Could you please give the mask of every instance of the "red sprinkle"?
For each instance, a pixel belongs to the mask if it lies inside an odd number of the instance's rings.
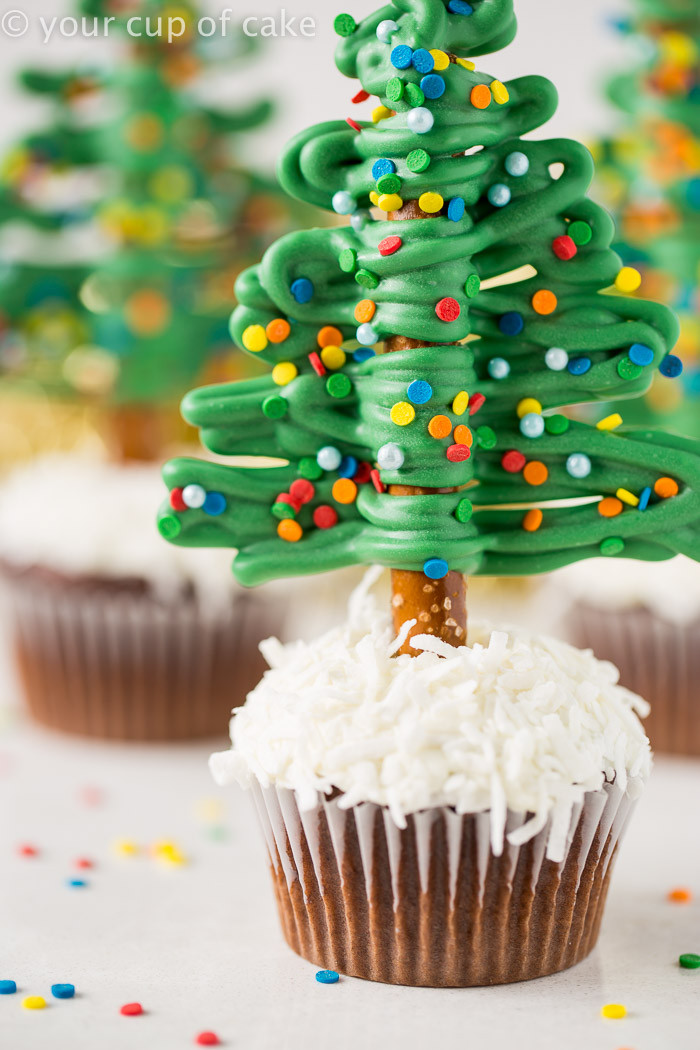
[[[351,101],[356,104],[364,102],[370,98],[370,94],[364,90],[360,90],[352,99]]]
[[[471,454],[471,450],[467,445],[461,444],[454,444],[447,448],[446,455],[447,459],[452,462],[463,462],[470,458]]]
[[[386,491],[386,487],[381,479],[379,470],[375,468],[371,473],[371,479],[374,486],[377,492],[381,494]]]
[[[402,246],[403,242],[401,237],[393,235],[385,238],[378,245],[378,250],[382,256],[390,256],[397,252]]]
[[[338,515],[336,511],[333,507],[326,505],[322,505],[315,509],[313,515],[313,521],[317,528],[326,529],[334,527],[338,521]]]
[[[552,243],[552,249],[555,255],[560,259],[566,261],[570,260],[576,255],[578,250],[577,246],[571,237],[567,235],[563,235],[555,238]]]
[[[123,1005],[120,1009],[120,1014],[127,1016],[137,1016],[143,1014],[143,1008],[141,1004],[136,1002]]]
[[[527,461],[525,456],[520,452],[516,450],[509,450],[502,456],[501,463],[503,469],[510,473],[518,473],[522,471]]]
[[[311,482],[303,478],[298,478],[290,486],[289,493],[293,500],[298,501],[301,505],[309,502],[315,497],[315,488]]]
[[[435,309],[438,318],[446,322],[453,322],[460,316],[461,310],[459,303],[454,298],[446,297],[438,302]]]
[[[346,118],[346,123],[354,130],[359,133],[362,130],[360,125],[355,121],[351,118]]]
[[[308,355],[309,362],[317,375],[322,376],[326,376],[326,369],[318,353],[317,352],[313,352]]]
[[[75,865],[76,867],[82,869],[90,869],[94,867],[94,863],[91,859],[83,857],[76,858]]]
[[[362,460],[359,465],[357,470],[352,480],[359,485],[368,483],[371,478],[372,467],[370,463]]]
[[[469,415],[472,416],[476,414],[484,404],[486,400],[485,394],[478,392],[476,392],[470,396],[468,404]]]
[[[182,497],[183,489],[182,487],[178,487],[171,490],[169,499],[171,507],[176,511],[185,511],[188,509]]]
[[[285,503],[293,507],[297,512],[300,510],[302,503],[300,499],[294,498],[289,493],[280,493],[274,502],[281,503]]]
[[[220,1041],[217,1035],[211,1031],[203,1031],[198,1034],[195,1039],[195,1044],[202,1046],[216,1046],[220,1044]]]
[[[38,848],[33,845],[29,844],[23,844],[18,847],[18,851],[19,855],[26,857],[34,857],[38,856],[39,852]]]

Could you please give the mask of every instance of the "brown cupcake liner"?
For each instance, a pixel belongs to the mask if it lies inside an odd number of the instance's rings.
[[[271,631],[268,612],[255,599],[241,594],[225,611],[202,610],[192,594],[172,603],[161,603],[143,587],[122,585],[110,580],[71,580],[36,570],[3,573],[2,581],[9,632],[22,691],[33,719],[51,728],[85,736],[128,741],[179,741],[225,735],[232,708],[243,702],[266,668],[256,644]]]
[[[651,704],[651,712],[643,724],[655,751],[700,757],[700,622],[696,621],[687,625],[667,623],[645,608],[618,610],[601,609],[581,602],[570,613],[569,631],[573,644],[580,648],[591,648],[598,659],[610,661],[620,669],[620,683],[640,695]]]
[[[584,959],[596,945],[616,849],[635,803],[614,784],[589,794],[572,812],[564,860],[558,864],[545,857],[550,825],[521,847],[506,842],[500,857],[491,850],[489,813],[459,815],[449,808],[436,808],[407,817],[407,829],[398,829],[386,808],[364,803],[343,811],[336,800],[322,799],[313,811],[300,811],[292,791],[256,785],[252,792],[267,844],[276,899],[285,939],[291,948],[314,965],[364,979],[411,986],[460,987],[501,984],[531,979],[561,971]],[[507,834],[526,822],[527,816],[508,813]]]

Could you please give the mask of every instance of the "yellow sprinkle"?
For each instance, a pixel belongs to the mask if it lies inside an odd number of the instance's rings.
[[[437,73],[449,67],[450,62],[449,57],[444,51],[438,49],[431,49],[429,52],[433,58],[435,64],[434,69]]]
[[[244,331],[242,337],[243,344],[246,350],[255,353],[260,352],[268,347],[268,340],[265,328],[261,325],[250,325]]]
[[[490,86],[493,97],[497,104],[502,105],[509,101],[509,93],[505,85],[501,82],[497,80],[493,80]]]
[[[444,199],[439,193],[433,192],[424,192],[419,198],[419,206],[421,210],[429,214],[435,214],[441,210],[444,205]]]
[[[33,1010],[44,1009],[46,1006],[46,1000],[41,996],[27,996],[22,1001],[22,1006],[27,1009]]]
[[[473,71],[475,68],[475,63],[469,60],[461,58],[457,58],[456,64],[468,70]]]
[[[379,195],[376,190],[372,190],[369,194],[370,201],[373,205],[377,206],[379,202]]]
[[[469,394],[465,391],[460,391],[454,399],[452,406],[452,410],[455,415],[460,416],[466,412],[469,402]]]
[[[274,383],[280,386],[286,385],[296,378],[298,371],[295,365],[290,362],[280,362],[272,369],[272,378]]]
[[[615,429],[621,425],[623,421],[622,416],[618,413],[614,413],[599,421],[596,425],[599,430],[611,430]]]
[[[601,1010],[601,1016],[610,1019],[621,1019],[627,1016],[627,1012],[626,1007],[621,1004],[613,1004],[605,1004]]]
[[[615,287],[622,292],[634,292],[640,287],[642,280],[640,272],[632,267],[623,267],[618,274],[615,283]]]
[[[405,426],[411,423],[415,418],[415,409],[409,402],[398,402],[392,407],[390,415],[393,423],[400,426]]]
[[[219,799],[213,798],[203,798],[196,803],[195,810],[198,819],[204,822],[214,822],[218,821],[222,818],[224,811],[223,803]]]
[[[115,842],[113,848],[116,853],[122,856],[134,856],[139,852],[139,848],[137,844],[130,840],[123,839]]]
[[[164,840],[155,843],[152,848],[152,852],[156,859],[170,864],[181,865],[186,863],[186,859],[177,844],[170,841]]]
[[[378,123],[395,115],[394,111],[381,104],[372,111],[372,120],[374,123]]]
[[[336,370],[342,368],[346,362],[346,355],[340,346],[330,345],[323,348],[320,353],[323,364],[330,370]]]
[[[393,193],[391,194],[385,194],[379,197],[377,204],[380,209],[385,212],[396,211],[401,209],[403,205],[403,199],[397,194]]]
[[[529,413],[542,414],[542,405],[536,398],[524,398],[518,403],[516,411],[519,418],[522,418]]]
[[[639,504],[639,498],[629,491],[623,488],[619,488],[616,493],[617,498],[623,502],[633,507],[637,507]]]

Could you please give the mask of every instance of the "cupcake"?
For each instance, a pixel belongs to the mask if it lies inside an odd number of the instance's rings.
[[[311,643],[262,643],[270,668],[231,721],[232,749],[212,756],[211,769],[219,784],[237,783],[250,790],[265,834],[273,886],[285,939],[292,949],[316,966],[386,983],[434,986],[492,985],[543,976],[566,968],[585,958],[596,944],[618,845],[650,768],[650,746],[637,716],[647,713],[646,703],[618,684],[615,668],[556,640],[472,625],[469,646],[453,648],[427,634],[412,639],[419,656],[398,656],[389,616],[380,614],[369,598],[357,597],[349,622]]]
[[[10,643],[13,649],[22,692],[32,717],[47,727],[87,736],[138,741],[183,740],[220,734],[234,705],[242,701],[265,667],[256,646],[272,622],[281,627],[263,596],[245,592],[230,576],[230,553],[212,550],[201,554],[169,548],[160,541],[152,520],[160,488],[158,468],[145,465],[122,466],[71,456],[51,455],[16,470],[0,487],[0,581]]]
[[[612,661],[620,668],[621,683],[636,692],[643,692],[652,708],[645,726],[655,751],[700,757],[700,709],[697,698],[697,682],[700,677],[700,656],[697,643],[700,636],[700,566],[689,558],[679,557],[661,563],[613,562],[598,560],[567,568],[553,577],[559,605],[563,597],[569,603],[566,618],[569,636],[575,645],[591,649],[599,659]]]

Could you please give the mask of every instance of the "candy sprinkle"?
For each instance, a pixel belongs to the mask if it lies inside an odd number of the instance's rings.
[[[217,1035],[212,1031],[201,1031],[195,1038],[195,1044],[202,1046],[215,1046],[220,1045],[220,1041]]]
[[[74,997],[75,993],[75,985],[68,983],[56,983],[51,986],[51,992],[54,997],[58,999],[69,999]]]
[[[492,100],[492,96],[491,91],[487,85],[480,84],[473,87],[470,96],[471,104],[478,109],[484,109],[488,107]]]
[[[438,580],[442,579],[449,573],[449,565],[444,559],[438,558],[432,558],[425,561],[423,568],[423,572],[429,579]]]
[[[543,484],[548,480],[549,472],[545,464],[539,461],[532,461],[527,463],[523,470],[523,476],[525,481],[532,486],[539,486]]]
[[[535,312],[544,316],[549,315],[556,310],[558,303],[556,295],[549,290],[543,289],[535,293],[531,300],[531,304]]]
[[[460,304],[453,298],[447,297],[440,300],[435,307],[436,314],[440,320],[447,322],[454,322],[459,318],[461,311]]]
[[[623,503],[617,497],[606,497],[597,504],[599,514],[603,517],[610,518],[615,517],[622,513],[623,509]]]
[[[6,979],[4,980],[0,980],[0,995],[6,995],[15,994],[17,990],[17,983],[13,980]]]
[[[452,410],[455,415],[460,416],[466,412],[469,405],[469,394],[465,391],[460,391],[455,397],[452,404]]]
[[[678,484],[674,479],[667,477],[662,477],[657,480],[654,486],[654,493],[660,498],[667,499],[677,495],[679,490]]]
[[[675,888],[668,892],[667,899],[673,903],[681,903],[685,904],[690,902],[692,899],[692,894],[689,889],[680,887],[682,888]]]
[[[604,1005],[601,1009],[601,1017],[608,1019],[621,1019],[626,1017],[627,1013],[627,1008],[622,1004],[612,1003]]]
[[[27,844],[22,844],[18,847],[17,851],[20,856],[31,858],[38,856],[39,852],[38,848],[31,844],[25,843]]]
[[[695,970],[700,969],[700,954],[692,953],[685,953],[679,956],[679,964],[681,968]]]
[[[416,414],[414,407],[407,401],[395,403],[390,412],[390,417],[393,423],[398,426],[406,426],[413,422]]]
[[[602,430],[611,430],[615,429],[621,425],[623,421],[622,416],[618,413],[614,413],[601,420],[596,424],[597,429]]]
[[[522,524],[523,529],[528,532],[534,532],[538,531],[542,524],[543,520],[543,513],[541,509],[537,508],[533,508],[525,514]]]
[[[44,1009],[47,1005],[45,999],[41,996],[27,996],[22,1001],[22,1005],[25,1009],[36,1010]]]
[[[138,1016],[144,1013],[142,1005],[136,1001],[132,1003],[127,1003],[120,1007],[120,1014],[124,1016]]]
[[[463,462],[469,459],[471,455],[471,451],[468,445],[464,444],[452,444],[446,451],[446,458],[451,462],[456,463]]]
[[[315,977],[317,982],[323,984],[334,984],[339,982],[339,974],[333,970],[321,970],[316,973]]]
[[[615,286],[618,291],[629,293],[638,290],[642,282],[642,278],[639,271],[631,267],[623,267],[618,274],[615,281]]]
[[[431,418],[428,425],[428,431],[431,437],[439,440],[450,435],[452,431],[452,423],[448,417],[444,415],[436,415]]]

